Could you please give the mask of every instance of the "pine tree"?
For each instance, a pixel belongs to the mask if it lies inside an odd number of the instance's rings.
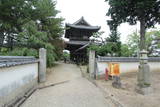
[[[111,56],[121,56],[121,46],[120,35],[117,31],[117,26],[113,29],[111,29],[111,33],[107,39],[106,37],[106,40],[107,44],[105,45],[108,45],[111,49],[111,53],[110,51]]]
[[[56,51],[60,48],[54,43],[56,39],[58,41],[63,33],[63,29],[62,24],[63,18],[58,18],[57,15],[59,11],[55,9],[56,3],[55,1],[51,0],[0,0],[0,28],[1,26],[0,33],[0,44],[7,47],[11,48],[12,51],[9,53],[14,53],[18,55],[27,55],[31,52],[27,52],[26,49],[29,49],[27,50],[33,49],[30,51],[35,52],[38,48],[42,48],[42,47],[47,49],[47,57],[48,65],[50,66],[53,64],[54,60],[58,59],[59,53],[61,51]],[[14,52],[14,50],[24,50],[24,52]],[[26,48],[25,49],[21,49],[24,48]],[[35,56],[37,56],[36,53]]]

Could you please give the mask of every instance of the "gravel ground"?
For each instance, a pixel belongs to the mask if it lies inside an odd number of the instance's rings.
[[[152,83],[153,93],[152,93],[148,95],[143,95],[136,93],[135,89],[137,81],[137,73],[135,72],[131,73],[127,73],[122,75],[121,76],[122,89],[116,89],[112,87],[112,82],[111,80],[107,81],[103,80],[97,80],[96,83],[98,86],[99,87],[105,91],[108,95],[114,99],[119,103],[125,107],[160,107],[160,89],[160,72],[158,71],[153,71],[152,73],[151,71],[152,79]]]
[[[67,64],[59,63],[57,66],[49,70],[50,71],[47,76],[47,82],[43,84],[40,85],[40,87],[55,83],[66,81],[66,82],[59,84],[58,84],[54,86],[41,89],[38,90],[34,93],[27,99],[22,106],[23,107],[113,107],[111,103],[106,99],[104,93],[98,88],[86,79],[81,76],[81,72],[79,68],[75,65],[71,64]]]

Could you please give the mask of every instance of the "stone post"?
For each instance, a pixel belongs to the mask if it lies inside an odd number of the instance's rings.
[[[136,91],[141,94],[145,95],[151,93],[152,91],[150,77],[150,68],[148,64],[148,62],[147,51],[143,50],[140,52],[140,62],[138,75],[137,80],[138,83],[137,84]]]
[[[39,70],[38,74],[39,82],[41,83],[46,81],[46,49],[42,48],[40,49],[39,50]]]
[[[89,53],[89,69],[90,77],[93,79],[95,75],[95,51],[94,50],[90,50]]]

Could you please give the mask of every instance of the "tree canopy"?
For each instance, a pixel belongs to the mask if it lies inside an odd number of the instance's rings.
[[[149,52],[149,56],[153,56],[155,48],[156,49],[160,49],[160,43],[156,41],[159,40],[160,36],[160,31],[158,30],[152,30],[147,32],[146,33],[146,43],[147,51]],[[140,39],[139,40],[140,35],[135,32],[129,35],[128,36],[127,44],[132,56],[137,56],[137,52],[139,51],[139,47]]]
[[[116,34],[114,33],[112,33],[108,36],[110,37],[105,38],[105,39],[104,41],[102,37],[101,37],[104,32],[96,32],[98,33],[94,33],[93,36],[95,40],[94,39],[95,44],[90,46],[89,49],[94,50],[96,50],[97,54],[101,56],[121,56],[121,45],[120,38],[120,34],[116,32]],[[96,43],[100,44],[101,41],[101,45],[97,46],[99,45],[96,45]],[[100,42],[98,41],[101,40]]]
[[[141,27],[140,32],[141,36],[140,48],[141,50],[145,49],[145,32],[146,28],[149,28],[155,25],[155,24],[160,22],[160,1],[158,0],[105,0],[109,2],[110,7],[107,13],[107,15],[111,17],[111,20],[108,21],[108,23],[112,31],[114,31],[117,27],[119,25],[122,23],[127,22],[131,25],[135,25],[139,20]]]
[[[148,28],[155,25],[156,23],[160,21],[160,10],[159,12],[160,1],[158,0],[107,0],[110,6],[111,6],[107,14],[107,15],[111,16],[112,20],[110,21],[112,26],[114,25],[118,25],[125,22],[129,22],[132,25],[136,24],[138,20],[139,21],[144,20],[145,22],[145,27]],[[112,22],[115,21],[117,22]]]
[[[56,6],[56,2],[52,0],[0,0],[0,45],[4,47],[8,47],[6,48],[8,49],[0,48],[1,54],[12,55],[32,55],[37,56],[38,52],[35,52],[40,48],[46,48],[47,50],[47,62],[50,67],[53,63],[62,52],[60,54],[61,45],[56,43],[55,42],[55,41],[59,41],[59,43],[63,43],[62,42],[60,38],[63,33],[63,29],[62,24],[63,18],[58,18],[57,15],[60,12],[54,7]],[[15,51],[19,51],[19,52],[15,52]]]

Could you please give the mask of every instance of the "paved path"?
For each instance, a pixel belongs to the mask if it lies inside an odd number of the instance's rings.
[[[42,85],[47,85],[55,83],[59,83],[65,81],[64,83],[58,84],[54,86],[49,87],[37,90],[30,98],[29,97],[22,106],[23,107],[109,107],[109,105],[102,92],[94,85],[86,79],[82,77],[81,78],[81,73],[79,68],[75,65],[71,64],[65,64],[61,63],[52,69],[48,76],[47,82],[44,84]]]

